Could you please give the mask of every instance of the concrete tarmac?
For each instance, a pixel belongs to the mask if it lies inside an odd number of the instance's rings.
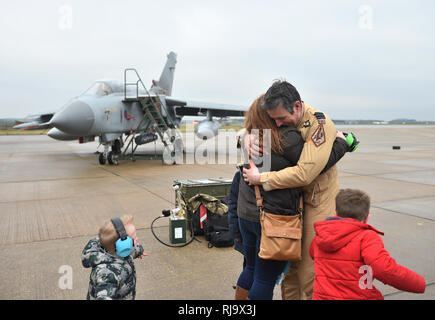
[[[119,166],[99,165],[96,151],[99,144],[55,141],[46,136],[0,136],[0,299],[85,299],[88,287],[90,270],[82,267],[80,258],[82,250],[90,238],[95,237],[103,221],[124,214],[133,214],[138,237],[148,256],[135,262],[137,274],[137,299],[161,300],[170,299],[233,299],[233,289],[242,268],[243,257],[232,248],[209,248],[203,237],[182,248],[169,248],[159,243],[151,233],[150,224],[165,209],[174,208],[174,192],[171,187],[174,179],[232,178],[235,171],[234,157],[221,164],[190,164],[164,165],[161,160],[121,161]],[[435,161],[435,127],[373,127],[357,126],[340,130],[354,132],[362,143],[355,153],[345,155],[338,165],[340,188],[356,188],[364,190],[371,196],[372,206],[370,224],[386,234],[383,238],[386,248],[397,262],[424,276],[428,287],[424,294],[405,293],[376,281],[375,286],[389,299],[435,299]],[[168,243],[168,219],[160,219],[155,228],[156,234]],[[275,286],[274,299],[281,299],[280,289]],[[154,145],[149,145],[145,151],[154,153]],[[392,150],[393,145],[401,146],[401,150]],[[157,153],[162,146],[156,145]]]

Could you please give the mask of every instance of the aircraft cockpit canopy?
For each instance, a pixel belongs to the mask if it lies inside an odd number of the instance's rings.
[[[97,81],[92,84],[84,93],[86,95],[106,96],[116,92],[123,92],[123,87],[121,83],[117,81]]]

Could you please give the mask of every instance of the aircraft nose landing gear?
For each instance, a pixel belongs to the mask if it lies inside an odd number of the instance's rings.
[[[101,165],[105,165],[106,164],[106,160],[110,165],[119,165],[118,159],[118,155],[113,151],[109,151],[109,145],[105,144],[107,145],[104,145],[104,152],[99,154],[99,162]]]
[[[104,153],[100,153],[99,156],[99,162],[101,165],[105,165],[106,161],[106,156],[105,158]]]
[[[110,151],[107,156],[107,159],[110,165],[119,165],[118,158],[113,151]]]

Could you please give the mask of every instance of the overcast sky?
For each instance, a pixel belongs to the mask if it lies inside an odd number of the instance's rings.
[[[60,108],[67,100],[82,93],[95,79],[108,78],[123,80],[123,70],[127,67],[137,67],[146,85],[159,76],[169,50],[179,54],[172,95],[212,102],[248,105],[271,85],[274,79],[285,79],[295,85],[304,101],[336,119],[380,119],[411,118],[419,120],[435,120],[435,1],[399,1],[395,0],[369,1],[344,0],[316,1],[240,1],[236,0],[202,1],[114,1],[110,0],[98,1],[65,0],[59,1],[18,1],[1,1],[0,8],[0,117],[22,117],[31,113]]]

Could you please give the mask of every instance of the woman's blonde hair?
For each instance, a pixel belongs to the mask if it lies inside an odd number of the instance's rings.
[[[249,134],[252,129],[258,129],[259,131],[260,146],[262,146],[263,130],[266,129],[271,129],[271,148],[273,152],[281,154],[284,152],[281,146],[281,141],[279,129],[274,121],[262,107],[264,95],[265,94],[261,94],[258,98],[254,100],[249,109],[245,114],[244,126]]]
[[[101,244],[110,254],[115,254],[116,251],[115,246],[116,241],[120,238],[111,220],[108,220],[100,227],[98,235]],[[125,229],[127,225],[134,223],[133,222],[133,215],[124,215],[120,217]]]

